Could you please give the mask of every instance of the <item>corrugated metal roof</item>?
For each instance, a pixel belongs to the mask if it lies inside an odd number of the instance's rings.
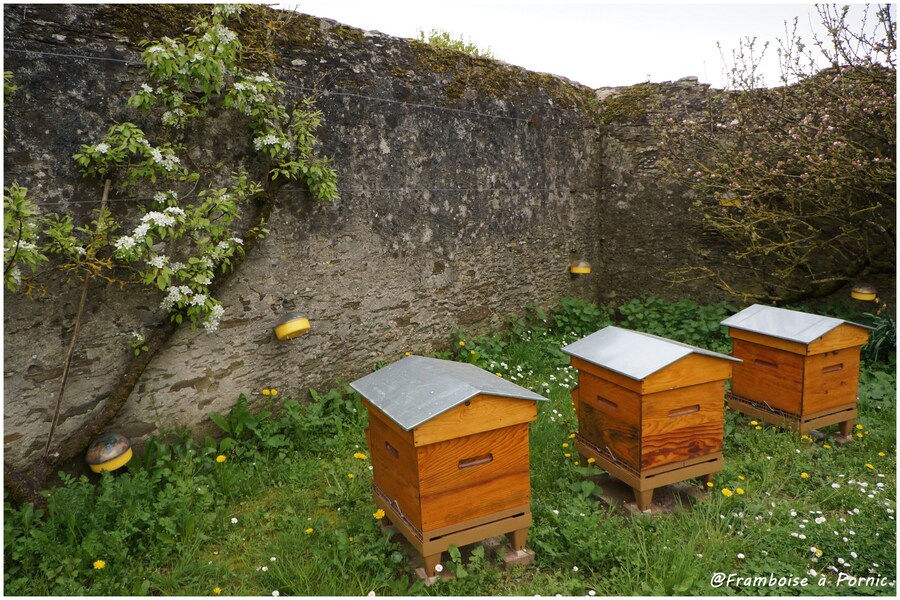
[[[758,304],[749,307],[722,321],[722,325],[804,344],[808,344],[844,323],[868,329],[872,329],[864,325],[840,319]]]
[[[669,365],[691,354],[698,354],[737,362],[741,361],[732,357],[649,334],[629,330],[613,326],[609,326],[563,348],[562,351],[635,380],[642,380]]]
[[[544,397],[471,364],[412,355],[350,383],[351,387],[359,393],[407,431],[480,394],[546,402]]]

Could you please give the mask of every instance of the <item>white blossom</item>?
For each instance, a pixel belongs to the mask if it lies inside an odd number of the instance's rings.
[[[94,147],[95,151],[102,154],[105,154],[109,149],[110,148],[108,144],[101,142]]]
[[[166,265],[168,261],[168,257],[163,255],[154,255],[147,261],[149,265],[154,267],[158,269],[162,269]]]
[[[134,238],[130,236],[122,236],[116,240],[114,244],[117,251],[129,250],[135,246],[136,242]]]
[[[147,93],[153,93],[154,91],[153,87],[145,83],[142,83],[141,86],[142,90]]]

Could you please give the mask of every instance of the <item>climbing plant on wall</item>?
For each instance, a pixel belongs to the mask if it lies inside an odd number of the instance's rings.
[[[796,35],[781,43],[782,86],[768,89],[761,87],[757,67],[762,54],[753,39],[741,45],[730,73],[730,92],[710,94],[704,115],[667,115],[661,126],[661,164],[670,176],[693,189],[695,216],[730,247],[729,257],[716,256],[711,262],[725,267],[702,267],[705,249],[698,248],[698,265],[694,270],[717,281],[722,287],[742,296],[783,302],[830,293],[866,272],[893,271],[895,251],[896,111],[895,26],[888,6],[878,8],[867,29],[852,29],[845,10],[822,5],[818,10],[830,38],[806,47]],[[824,69],[810,51],[818,48],[828,64]]]
[[[7,483],[21,483],[18,495],[35,497],[39,486],[55,466],[72,458],[119,412],[146,363],[177,325],[183,322],[215,331],[226,309],[215,296],[215,290],[243,255],[264,233],[275,190],[286,181],[301,181],[318,200],[337,199],[336,174],[326,158],[317,156],[315,132],[322,119],[308,96],[286,107],[284,83],[265,71],[252,71],[242,66],[242,43],[228,22],[241,18],[241,6],[218,5],[198,18],[184,36],[142,43],[147,77],[126,104],[148,116],[153,129],[146,131],[131,121],[112,125],[100,141],[83,145],[74,157],[84,177],[99,183],[97,206],[88,222],[79,225],[72,215],[40,212],[25,188],[13,183],[4,190],[4,280],[8,290],[33,292],[40,288],[41,268],[49,265],[81,284],[81,297],[74,321],[43,460],[27,478],[5,465]],[[54,449],[52,442],[67,376],[91,286],[100,284],[139,285],[158,291],[160,310],[170,318],[137,345],[134,359],[92,423]],[[213,180],[211,169],[196,165],[187,146],[186,128],[191,122],[235,117],[245,123],[247,141],[258,153],[256,173],[237,166],[226,184]],[[113,215],[109,207],[111,190],[137,190],[150,201],[123,214]],[[12,91],[5,76],[5,94]]]

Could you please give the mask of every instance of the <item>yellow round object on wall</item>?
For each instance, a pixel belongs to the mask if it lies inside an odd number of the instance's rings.
[[[98,473],[102,471],[113,471],[127,464],[133,456],[130,439],[120,434],[106,434],[97,439],[88,447],[85,459],[92,471]]]
[[[575,274],[591,274],[591,264],[584,260],[578,260],[571,263],[570,268],[570,273]]]
[[[275,334],[278,340],[289,340],[308,332],[310,328],[310,324],[308,318],[297,313],[289,313],[281,323],[275,327]]]
[[[875,287],[867,284],[856,284],[851,291],[851,297],[858,300],[869,301],[874,301],[877,296],[877,291]]]

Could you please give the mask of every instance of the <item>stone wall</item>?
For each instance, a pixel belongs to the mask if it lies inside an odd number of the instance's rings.
[[[162,429],[178,426],[208,428],[207,413],[227,410],[242,391],[258,402],[260,388],[277,387],[283,395],[305,396],[306,389],[362,376],[377,362],[442,348],[454,324],[478,333],[523,310],[525,304],[552,305],[563,295],[595,298],[603,276],[573,281],[566,269],[575,255],[600,264],[596,228],[599,207],[596,126],[586,109],[592,91],[558,78],[298,15],[283,30],[277,73],[298,94],[318,85],[325,124],[318,134],[339,175],[340,201],[328,204],[313,203],[301,189],[281,191],[265,240],[250,254],[219,295],[227,309],[220,331],[211,334],[182,327],[146,370],[114,428],[138,441]],[[19,88],[6,104],[5,182],[20,182],[44,208],[82,216],[100,199],[97,183],[81,180],[70,157],[82,143],[95,143],[114,120],[141,118],[124,109],[124,101],[140,80],[139,40],[182,33],[185,9],[157,6],[5,5],[5,65]],[[7,459],[20,464],[43,448],[78,298],[78,286],[57,274],[47,282],[47,294],[33,299],[5,293],[4,448]],[[161,318],[158,295],[135,288],[120,289],[99,284],[92,288],[56,439],[61,439],[90,417],[120,375],[130,351],[130,332],[144,332]],[[225,121],[196,135],[202,157],[242,161],[248,152]],[[305,311],[313,322],[310,334],[290,342],[277,342],[272,332],[285,310]],[[115,197],[113,211],[124,211],[135,199]]]

